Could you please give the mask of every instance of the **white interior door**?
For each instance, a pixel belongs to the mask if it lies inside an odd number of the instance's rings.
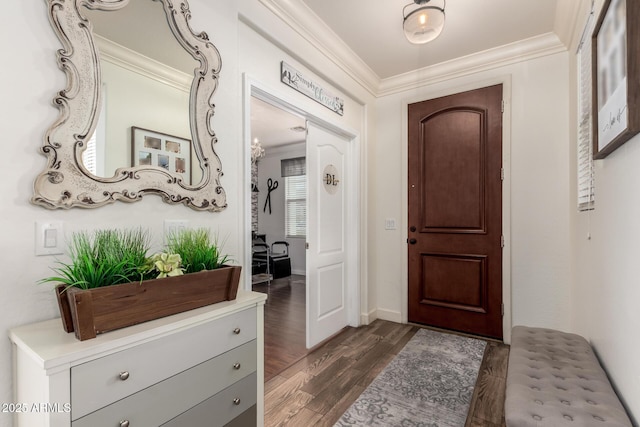
[[[306,156],[308,193],[307,200],[307,278],[306,307],[307,319],[306,344],[309,349],[344,328],[348,323],[347,284],[347,242],[345,229],[347,204],[344,180],[347,162],[348,144],[347,140],[312,123],[307,121],[307,152]]]

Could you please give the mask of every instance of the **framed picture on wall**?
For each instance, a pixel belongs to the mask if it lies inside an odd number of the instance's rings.
[[[594,29],[592,47],[593,66],[592,70],[593,78],[593,152],[596,159],[604,158],[640,131],[640,86],[638,82],[640,74],[640,4],[637,0],[606,0]]]
[[[192,180],[191,155],[191,140],[137,127],[131,127],[132,166],[154,166],[162,168],[175,175],[181,178],[187,185],[191,185]]]

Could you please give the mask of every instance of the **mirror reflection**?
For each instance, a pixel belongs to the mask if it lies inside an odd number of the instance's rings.
[[[170,30],[162,3],[154,0],[136,0],[117,10],[106,11],[83,9],[83,13],[91,21],[100,61],[101,75],[102,105],[95,133],[82,156],[84,167],[92,174],[101,177],[113,177],[118,168],[133,166],[152,166],[163,168],[182,180],[187,185],[195,185],[201,181],[202,173],[192,142],[189,117],[189,99],[194,70],[198,65],[197,61],[180,45]]]
[[[191,13],[187,0],[85,0],[73,1],[45,0],[53,30],[62,47],[56,50],[57,65],[66,75],[66,85],[57,91],[53,101],[60,114],[45,133],[39,152],[47,158],[44,169],[36,177],[31,202],[49,209],[96,208],[118,201],[135,202],[150,194],[160,196],[167,203],[184,205],[199,211],[219,212],[227,207],[226,194],[220,180],[223,174],[221,161],[215,151],[217,140],[211,121],[214,111],[213,97],[217,87],[222,60],[219,52],[205,31],[192,29],[189,22]]]

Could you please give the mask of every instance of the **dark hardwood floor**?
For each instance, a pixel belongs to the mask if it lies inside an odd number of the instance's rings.
[[[305,344],[306,324],[305,309],[306,305],[305,294],[305,276],[293,275],[286,278],[274,279],[271,284],[263,283],[253,285],[253,291],[267,293],[268,297],[265,306],[265,383],[308,353]]]
[[[291,282],[281,279],[276,280],[268,287],[264,285],[254,285],[254,290],[269,294],[265,311],[265,426],[332,426],[380,372],[404,346],[421,326],[417,325],[406,325],[380,320],[376,320],[369,325],[356,328],[349,327],[309,352],[305,348],[305,301],[303,276],[292,276]],[[488,340],[465,427],[504,427],[504,400],[506,372],[509,347],[501,343]]]

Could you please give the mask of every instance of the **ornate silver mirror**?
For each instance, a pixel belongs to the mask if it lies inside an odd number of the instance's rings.
[[[50,22],[63,47],[57,53],[58,66],[66,73],[67,85],[53,100],[60,111],[59,117],[47,131],[41,151],[47,158],[46,168],[35,180],[32,202],[50,209],[75,207],[94,208],[119,200],[133,202],[150,193],[159,195],[167,202],[184,204],[196,210],[220,211],[226,207],[226,195],[220,184],[221,163],[213,148],[217,140],[211,126],[214,107],[211,99],[216,89],[221,63],[219,52],[204,33],[194,33],[189,24],[190,12],[187,0],[47,0]]]

